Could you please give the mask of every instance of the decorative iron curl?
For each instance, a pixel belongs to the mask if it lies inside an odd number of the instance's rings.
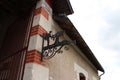
[[[63,40],[61,41],[59,40],[62,35],[63,35],[64,31],[60,31],[53,35],[52,36],[52,31],[51,31],[47,34],[40,35],[42,38],[42,51],[40,52],[41,56],[41,62],[43,58],[43,57],[47,59],[49,59],[56,55],[57,53],[61,53],[64,52],[60,49],[65,45],[69,45],[71,43],[67,40]],[[53,44],[48,44],[50,43],[50,39],[54,39],[55,40]],[[47,41],[47,46],[44,46],[44,42]]]
[[[49,59],[55,56],[56,54],[64,52],[60,49],[64,46],[58,47],[60,48],[56,47],[51,49],[49,49],[45,51],[44,52],[43,54],[45,55],[43,55],[45,59]]]

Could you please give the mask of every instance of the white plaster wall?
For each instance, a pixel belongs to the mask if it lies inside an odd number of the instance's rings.
[[[87,80],[91,80],[94,78],[92,77],[93,75],[96,79],[98,76],[97,71],[94,66],[90,63],[79,49],[73,45],[75,44],[69,46],[68,45],[69,49],[68,51],[64,50],[64,48],[62,48],[63,52],[62,54],[58,54],[54,56],[54,57],[49,60],[48,59],[45,65],[49,70],[49,80],[79,80],[78,76],[79,72],[83,72],[85,75]],[[40,20],[39,23],[40,24],[41,24],[43,28],[45,28],[49,33],[49,31],[53,31],[53,34],[57,32],[62,30],[58,25],[58,24],[54,22],[54,21],[51,16],[48,22],[44,17],[45,16],[39,15]],[[31,37],[30,41],[31,47],[30,45],[29,50],[35,49],[42,50],[40,49],[42,38],[41,39],[39,35],[38,35]],[[63,38],[64,39],[70,40],[66,34],[65,35]],[[42,74],[40,73],[35,71],[37,70],[35,70],[31,72],[37,74],[35,73]],[[37,19],[35,25],[38,22]],[[47,24],[51,23],[50,24],[50,25]]]
[[[96,79],[98,76],[98,75],[97,71],[93,65],[89,62],[89,59],[88,61],[84,55],[83,57],[83,53],[76,47],[74,46],[76,45],[72,45],[68,46],[69,48],[69,50],[67,51],[62,48],[63,52],[62,54],[58,54],[56,55],[52,58],[46,62],[45,66],[39,65],[34,63],[28,64],[26,64],[25,69],[25,73],[26,73],[24,77],[24,80],[49,80],[47,79],[52,80],[79,80],[78,75],[79,72],[83,72],[85,75],[87,80],[91,80],[94,78],[92,77],[93,75]],[[58,24],[53,20],[51,15],[49,15],[49,20],[45,19],[45,17],[43,15],[39,14],[34,17],[33,26],[38,25],[38,23],[42,27],[49,32],[49,31],[53,31],[53,34],[57,32],[62,30]],[[39,35],[35,35],[30,38],[30,45],[28,49],[28,50],[37,49],[37,50],[41,50],[42,40]],[[70,40],[67,35],[62,39],[65,39]],[[39,3],[37,4],[41,4],[36,7],[37,8],[39,7],[43,4]]]
[[[42,41],[42,37],[41,39],[40,35],[34,35],[30,37],[29,47],[28,48],[28,52],[30,50],[34,50],[35,49],[39,51],[41,51]]]
[[[46,66],[47,68],[48,66],[49,70],[50,75],[49,76],[50,80],[79,80],[78,76],[79,72],[81,72],[85,74],[86,78],[86,80],[91,80],[93,79],[92,76],[95,76],[97,79],[98,75],[96,68],[90,63],[90,62],[77,47],[76,48],[74,44],[67,47],[69,47],[69,50],[65,51],[67,50],[64,50],[64,48],[62,48],[63,52],[62,54],[57,54],[52,58],[47,61]],[[55,33],[62,30],[57,24],[58,23],[53,22],[55,21],[51,19],[51,29],[53,32],[54,33]],[[63,39],[71,40],[67,37],[69,36],[64,35],[66,36]]]
[[[93,76],[92,78],[94,78],[91,80],[98,80],[98,77]]]
[[[69,46],[68,45],[69,49],[70,50],[65,51],[67,50],[64,50],[64,48],[62,48],[63,52],[62,54],[57,54],[52,58],[47,61],[46,65],[49,69],[50,74],[49,77],[50,78],[52,78],[52,80],[79,80],[79,73],[83,73],[86,77],[86,80],[90,80],[94,79],[91,77],[94,76],[97,78],[97,71],[89,65],[87,61],[81,56],[80,55],[80,54],[75,51],[73,47]]]
[[[39,14],[35,16],[34,17],[32,28],[33,27],[37,25],[41,25],[39,26],[43,27],[48,33],[51,29],[51,21],[46,19],[43,15]],[[50,16],[49,17],[50,19]]]
[[[32,80],[32,74],[33,76],[32,71],[32,67],[33,65],[29,63],[25,65],[24,76],[23,75],[23,80]]]
[[[40,17],[39,25],[40,23],[41,27],[43,27],[48,33],[50,31],[51,25],[50,21],[46,19],[42,14]]]
[[[41,14],[37,14],[39,15],[35,15],[33,19],[33,22],[32,27],[37,26],[35,25],[39,25],[40,19]]]
[[[49,69],[44,66],[40,65],[36,63],[28,63],[25,65],[25,69],[24,74],[26,75],[23,76],[23,80],[49,80]]]

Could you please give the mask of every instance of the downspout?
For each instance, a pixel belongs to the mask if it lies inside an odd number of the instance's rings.
[[[105,72],[104,72],[100,75],[99,76],[99,80],[101,80],[101,76],[105,74]]]

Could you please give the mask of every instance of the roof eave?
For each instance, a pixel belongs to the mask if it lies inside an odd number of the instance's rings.
[[[81,49],[81,50],[84,54],[96,68],[96,69],[101,71],[104,72],[104,69],[103,68],[94,55],[86,43],[83,39],[82,37],[76,29],[72,23],[69,19],[68,17],[64,16],[53,16],[54,20],[58,23],[63,30],[65,30],[66,34],[72,39],[70,40],[76,40],[77,44],[76,42],[76,46],[80,49]]]
[[[69,15],[73,13],[74,13],[74,12],[71,5],[69,0],[53,0],[52,3],[53,13],[56,14],[64,14]]]

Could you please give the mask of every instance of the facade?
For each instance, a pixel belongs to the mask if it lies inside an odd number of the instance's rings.
[[[12,7],[12,1],[7,4],[3,6],[3,5],[6,1],[1,0],[1,4],[0,9],[2,12],[0,17],[1,17],[5,18],[2,20],[0,18],[0,24],[1,32],[0,37],[1,35],[0,44],[0,80],[99,80],[100,76],[99,77],[98,71],[100,71],[104,73],[104,70],[101,65],[95,57],[92,52],[87,45],[74,26],[67,16],[73,13],[72,7],[71,6],[69,0],[40,0],[38,1],[26,0],[18,3],[13,0],[14,4],[18,4],[18,6],[14,5],[15,8]],[[55,37],[54,37],[58,32],[62,32],[62,35]],[[57,49],[61,49],[59,51],[55,50]],[[66,45],[61,45],[61,44],[65,44]],[[69,45],[68,43],[67,41],[69,41]],[[15,13],[17,14],[12,14]],[[56,39],[58,38],[59,40]]]

